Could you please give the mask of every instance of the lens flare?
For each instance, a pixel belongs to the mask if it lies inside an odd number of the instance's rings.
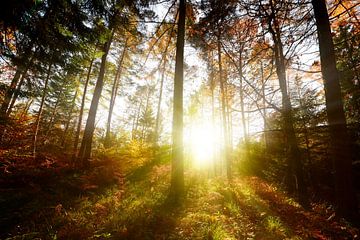
[[[214,151],[217,135],[214,127],[209,124],[204,124],[200,125],[196,125],[191,127],[189,132],[187,141],[190,154],[193,160],[196,167],[203,168],[210,166],[213,160],[214,155]]]

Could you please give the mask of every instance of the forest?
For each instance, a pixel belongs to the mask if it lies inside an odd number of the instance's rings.
[[[43,0],[11,0],[3,2],[0,11],[0,239],[12,240],[43,239],[205,239],[209,240],[256,239],[359,239],[360,163],[360,2],[356,0]]]

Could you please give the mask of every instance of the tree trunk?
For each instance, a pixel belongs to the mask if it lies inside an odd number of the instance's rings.
[[[225,86],[223,76],[222,63],[221,52],[221,48],[220,33],[219,33],[217,41],[218,58],[219,74],[219,79],[221,95],[221,106],[223,126],[224,144],[224,154],[225,158],[226,170],[228,180],[231,180],[231,164],[229,156],[229,141],[227,124],[226,109],[226,99]]]
[[[103,87],[106,64],[106,61],[114,33],[114,30],[112,29],[111,35],[108,40],[104,43],[103,48],[103,56],[102,54],[100,69],[93,96],[91,104],[89,111],[87,122],[85,127],[84,134],[81,145],[78,158],[79,156],[80,163],[83,168],[88,168],[90,165],[91,148],[92,146],[93,135],[95,128],[95,123],[97,110]]]
[[[20,89],[24,79],[27,73],[29,68],[32,63],[34,58],[34,54],[31,54],[31,57],[26,61],[24,65],[20,66],[18,66],[14,76],[10,85],[5,94],[4,100],[1,106],[0,111],[0,116],[4,118],[7,118],[10,114],[12,110],[12,108],[18,96],[18,92],[15,93],[15,95],[14,96],[15,89],[15,88]]]
[[[209,59],[210,57],[210,81],[211,101],[211,109],[212,127],[214,132],[216,131],[215,122],[215,96],[214,92],[215,88],[215,82],[214,75],[215,77],[214,70],[213,55],[213,51],[211,51],[210,54]],[[212,139],[212,145],[213,151],[212,157],[213,171],[215,177],[217,173],[216,155],[216,151],[217,147],[216,144],[215,139]]]
[[[64,131],[63,136],[61,142],[61,147],[64,147],[66,139],[67,132],[69,128],[71,120],[71,116],[72,116],[75,105],[76,97],[77,97],[78,89],[77,89],[74,94],[74,96],[71,103],[71,108],[69,112],[67,120]]]
[[[104,147],[106,148],[110,147],[111,143],[110,134],[111,136],[111,123],[113,111],[120,83],[120,81],[122,73],[122,67],[125,54],[126,54],[127,46],[128,39],[125,40],[124,48],[119,59],[118,66],[113,84],[112,88],[110,101],[109,106],[108,118],[106,128]]]
[[[147,115],[149,107],[150,95],[151,97],[152,90],[150,86],[147,86],[147,91],[146,102],[144,111],[143,116],[144,118]],[[144,142],[145,140],[145,130],[147,129],[147,125],[146,121],[144,121],[142,126],[141,133],[141,142]]]
[[[331,34],[329,19],[326,4],[324,0],[312,0],[315,16],[317,28],[319,43],[322,75],[324,79],[324,83],[327,115],[330,129],[331,146],[329,150],[333,163],[335,171],[336,213],[340,216],[352,220],[358,218],[357,200],[353,189],[352,168],[352,162],[351,151],[352,153],[351,141],[347,131],[345,115],[344,113],[338,72],[336,66],[335,52]]]
[[[33,157],[35,160],[36,156],[36,151],[38,135],[39,128],[40,124],[41,116],[43,111],[43,107],[45,102],[45,96],[46,98],[48,84],[50,77],[51,70],[52,64],[49,64],[48,70],[47,71],[47,75],[45,81],[42,98],[35,123],[35,129],[33,139]]]
[[[138,108],[137,109],[135,120],[135,124],[133,129],[132,132],[132,138],[133,140],[136,139],[137,136],[137,132],[139,124],[140,116],[143,103],[143,98],[141,98],[139,104]]]
[[[261,60],[260,63],[260,73],[261,77],[262,91],[262,95],[263,103],[262,101],[263,109],[263,116],[264,126],[263,124],[264,132],[264,137],[265,149],[268,149],[268,135],[267,130],[268,128],[267,123],[267,119],[266,102],[265,85],[264,73],[263,64]]]
[[[17,86],[14,94],[12,98],[11,99],[10,105],[9,106],[6,112],[6,117],[9,117],[12,112],[12,110],[18,97],[21,90],[21,88],[26,76],[26,72],[24,72],[21,76],[20,80]]]
[[[239,58],[239,68],[240,86],[240,101],[241,115],[243,131],[243,139],[246,144],[248,140],[246,122],[244,106],[244,97],[243,80],[243,69],[242,58],[242,54],[240,51]]]
[[[157,108],[156,122],[155,131],[155,144],[158,145],[159,138],[160,124],[160,119],[161,113],[160,115],[161,107],[162,98],[163,90],[163,86],[165,77],[166,65],[166,60],[164,60],[161,76],[160,84],[159,97]]]
[[[282,96],[282,114],[284,127],[283,130],[288,148],[287,150],[288,154],[288,172],[286,177],[288,190],[291,192],[297,192],[298,197],[299,201],[304,207],[308,207],[308,197],[304,179],[303,166],[301,158],[301,153],[299,149],[294,127],[294,122],[292,114],[292,108],[290,100],[287,89],[286,71],[285,58],[283,54],[283,46],[282,46],[280,30],[274,15],[274,19],[269,19],[268,27],[273,39],[274,43],[275,62],[276,66],[276,72],[278,77],[280,88]],[[275,26],[273,27],[272,20]]]
[[[73,150],[73,154],[72,158],[74,161],[77,156],[78,143],[79,143],[81,129],[83,114],[85,103],[87,90],[90,78],[92,68],[94,60],[96,59],[92,58],[89,65],[85,83],[84,85],[84,89],[82,99],[81,104],[78,121],[77,127],[75,135],[74,145]]]
[[[179,13],[178,28],[176,50],[176,58],[175,69],[174,86],[173,109],[172,141],[172,167],[171,178],[170,197],[178,204],[180,200],[184,193],[184,169],[183,134],[183,92],[184,70],[184,52],[185,30],[186,6],[186,0],[179,0]]]
[[[61,96],[63,92],[63,86],[62,86],[54,107],[51,115],[50,119],[45,135],[45,139],[47,138],[53,126],[54,120],[57,113],[57,109],[59,104],[61,100]]]
[[[6,113],[8,109],[9,105],[15,89],[18,83],[22,73],[23,72],[21,68],[19,67],[18,67],[12,80],[10,85],[5,94],[3,102],[0,109],[1,118],[6,119]]]

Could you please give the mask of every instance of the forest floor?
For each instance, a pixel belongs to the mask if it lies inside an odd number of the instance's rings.
[[[32,169],[27,166],[27,175],[20,171],[10,174],[11,169],[6,168],[7,177],[0,177],[0,239],[169,239],[358,239],[359,231],[344,221],[336,220],[331,209],[324,204],[312,204],[312,210],[305,210],[278,188],[257,177],[249,176],[245,177],[235,176],[231,184],[223,177],[210,178],[197,171],[186,172],[186,196],[181,206],[174,207],[167,199],[171,170],[168,158],[160,158],[148,161],[126,173],[110,171],[103,165],[98,167],[96,171],[81,174],[70,170],[59,171],[59,166]],[[111,177],[117,181],[104,181]]]

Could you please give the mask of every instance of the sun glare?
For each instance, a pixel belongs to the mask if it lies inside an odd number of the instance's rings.
[[[187,137],[187,140],[190,156],[194,163],[196,167],[204,168],[210,166],[213,161],[215,150],[215,146],[217,138],[216,129],[212,125],[208,124],[204,124],[202,125],[197,125],[191,127]]]

